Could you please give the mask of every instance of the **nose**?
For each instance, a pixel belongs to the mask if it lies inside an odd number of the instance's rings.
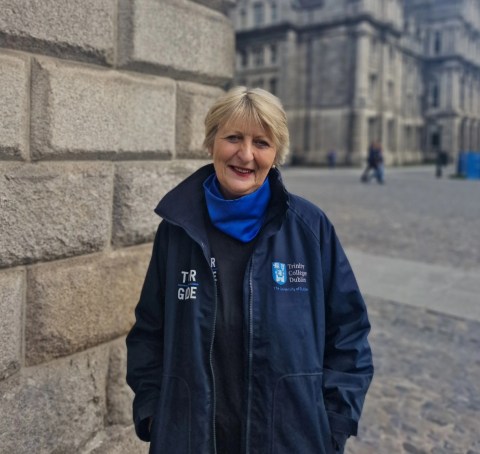
[[[254,158],[254,153],[253,142],[251,138],[245,138],[241,143],[241,145],[238,154],[241,159],[245,162],[249,162],[253,160]]]

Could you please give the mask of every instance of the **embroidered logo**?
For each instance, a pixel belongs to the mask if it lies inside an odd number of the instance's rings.
[[[283,263],[277,262],[273,262],[272,265],[272,275],[274,282],[280,285],[282,285],[286,284],[287,280],[286,265]]]

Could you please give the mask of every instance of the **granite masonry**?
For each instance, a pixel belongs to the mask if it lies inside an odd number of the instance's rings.
[[[203,118],[209,106],[232,80],[234,64],[234,31],[226,13],[233,0],[66,0],[60,3],[50,0],[0,0],[0,342],[0,453],[27,453],[136,454],[148,451],[148,445],[136,439],[131,422],[132,393],[125,383],[125,336],[134,320],[134,311],[148,263],[153,237],[160,219],[152,212],[158,201],[171,188],[205,162],[206,154],[202,149]]]

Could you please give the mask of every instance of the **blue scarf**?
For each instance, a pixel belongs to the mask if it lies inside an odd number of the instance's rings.
[[[215,173],[207,178],[203,184],[208,212],[212,223],[216,228],[232,237],[245,243],[254,239],[261,229],[269,200],[271,195],[270,186],[268,177],[259,189],[254,192],[239,198],[230,200],[224,198],[219,189],[219,183]]]

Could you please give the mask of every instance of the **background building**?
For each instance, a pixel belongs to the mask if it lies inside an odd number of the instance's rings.
[[[453,157],[459,150],[480,148],[480,58],[480,0],[238,0],[231,14],[237,36],[236,83],[262,87],[278,95],[283,101],[289,117],[292,139],[292,161],[303,163],[325,163],[328,150],[337,150],[339,163],[355,164],[362,163],[372,140],[381,140],[387,163],[399,164],[420,162],[434,158],[437,149],[444,149]]]

